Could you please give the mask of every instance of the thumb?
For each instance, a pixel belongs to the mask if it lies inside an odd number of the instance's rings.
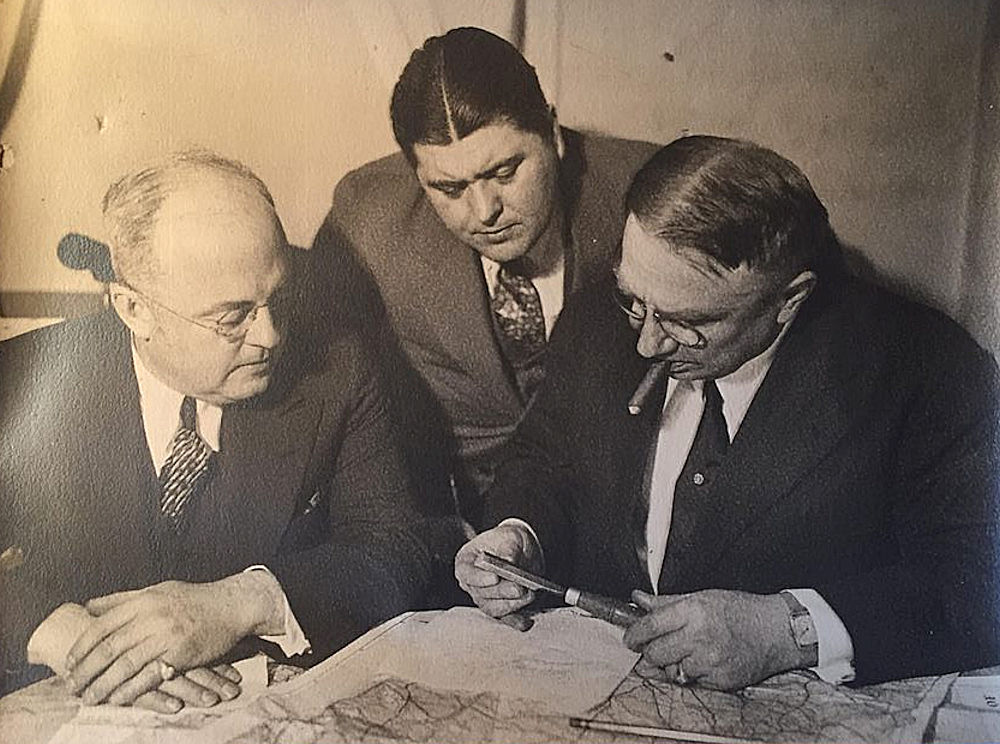
[[[632,591],[631,598],[634,603],[646,611],[652,610],[656,602],[656,598],[652,595],[642,590],[637,589]]]

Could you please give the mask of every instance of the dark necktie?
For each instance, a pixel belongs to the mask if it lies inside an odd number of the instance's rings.
[[[529,278],[518,272],[515,261],[500,267],[496,289],[491,300],[491,306],[498,326],[500,342],[506,358],[514,370],[518,385],[525,397],[530,397],[542,376],[542,358],[546,343],[544,317],[538,291]]]
[[[161,514],[171,525],[174,530],[179,532],[183,523],[184,512],[200,480],[208,470],[212,450],[197,433],[195,421],[196,417],[196,404],[193,398],[185,396],[180,409],[181,423],[172,440],[168,454],[160,473],[159,480],[162,489],[160,501]]]
[[[711,521],[718,517],[718,495],[712,497],[710,488],[727,453],[730,445],[726,421],[723,414],[723,401],[714,380],[706,380],[703,386],[704,408],[696,434],[687,458],[675,485],[671,522],[665,558],[659,581],[661,590],[686,579],[677,568],[686,551],[699,549]]]

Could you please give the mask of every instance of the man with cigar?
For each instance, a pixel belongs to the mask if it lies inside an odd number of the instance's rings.
[[[495,464],[541,379],[546,341],[567,297],[611,268],[624,221],[623,195],[629,179],[654,149],[648,144],[582,134],[560,126],[539,85],[534,69],[509,42],[479,28],[458,28],[428,40],[414,52],[395,86],[390,109],[393,131],[401,151],[349,173],[336,188],[331,211],[313,247],[337,279],[325,304],[344,303],[337,316],[353,311],[364,328],[383,333],[385,358],[392,360],[408,441],[414,444],[409,458],[419,481],[431,496],[451,489],[468,521],[478,525],[481,494],[492,480]]]
[[[498,617],[532,602],[533,594],[474,565],[483,550],[582,589],[632,600],[648,613],[626,630],[624,642],[642,654],[645,669],[673,681],[733,690],[789,669],[812,669],[827,681],[864,683],[972,668],[998,663],[998,477],[1000,470],[997,365],[947,317],[847,276],[826,212],[802,172],[779,155],[753,144],[715,137],[689,137],[664,147],[640,170],[629,189],[621,258],[614,279],[583,293],[565,311],[553,339],[547,380],[519,430],[485,505],[494,527],[470,541],[456,557],[456,576],[481,608]]]
[[[300,348],[290,317],[295,294],[294,259],[266,186],[243,165],[200,151],[180,155],[124,178],[109,189],[104,202],[114,277],[108,288],[112,311],[30,333],[0,345],[0,547],[21,557],[0,579],[0,646],[4,691],[28,683],[45,671],[26,663],[25,648],[35,627],[63,652],[50,666],[62,667],[71,689],[89,703],[139,704],[166,712],[188,705],[209,705],[237,694],[239,677],[218,662],[232,657],[239,644],[271,643],[270,653],[303,663],[321,659],[372,626],[416,604],[427,579],[430,559],[409,528],[417,519],[374,367],[354,338],[344,334],[323,350]]]

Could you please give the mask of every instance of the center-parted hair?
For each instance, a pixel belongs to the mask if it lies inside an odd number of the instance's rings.
[[[627,207],[649,234],[659,237],[680,251],[693,251],[708,257],[711,263],[732,269],[744,264],[750,268],[788,276],[809,268],[823,274],[839,266],[840,246],[828,220],[828,214],[805,175],[794,164],[771,150],[746,141],[710,136],[691,136],[678,139],[659,150],[635,176],[626,197]]]
[[[500,37],[479,28],[461,27],[428,39],[411,56],[394,88],[390,108],[390,113],[395,139],[406,156],[413,163],[413,144],[446,145],[463,138],[482,127],[499,122],[507,122],[549,140],[552,133],[552,114],[541,90],[535,70],[510,43]]]
[[[110,257],[115,278],[131,284],[148,282],[158,274],[158,265],[151,249],[151,240],[160,208],[169,194],[182,186],[187,178],[201,174],[210,173],[234,179],[260,194],[273,209],[274,201],[265,184],[246,165],[202,149],[194,149],[171,155],[163,162],[125,176],[111,186],[105,194],[102,206],[109,238]]]

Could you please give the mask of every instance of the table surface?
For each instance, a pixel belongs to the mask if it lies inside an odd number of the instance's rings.
[[[443,692],[384,675],[347,693],[331,691],[356,670],[358,659],[372,658],[370,649],[406,626],[405,622],[364,647],[364,638],[348,647],[347,653],[361,641],[362,651],[340,663],[338,654],[303,676],[296,668],[269,663],[269,676],[274,684],[256,701],[247,700],[248,716],[257,716],[255,729],[245,715],[237,728],[220,726],[218,718],[191,711],[189,720],[176,719],[176,729],[167,716],[154,725],[137,718],[136,729],[128,729],[127,709],[83,708],[58,679],[50,678],[0,699],[0,741],[43,744],[56,738],[59,742],[163,741],[274,742],[293,741],[388,741],[411,740],[444,741],[639,741],[643,739],[569,730],[567,717],[541,713],[529,705],[522,710],[508,703],[499,705],[486,691]],[[905,695],[919,696],[933,688],[939,702],[922,735],[915,735],[912,741],[1000,741],[1000,727],[977,735],[968,733],[1000,722],[1000,715],[971,710],[952,701],[954,677],[928,678],[855,691],[826,685],[817,680],[776,684],[772,681],[735,695],[668,685],[652,694],[648,684],[632,673],[619,685],[637,690],[597,709],[594,717],[655,723],[667,707],[701,706],[721,721],[734,713],[721,710],[735,700],[746,707],[736,717],[774,712],[781,717],[808,707],[794,697],[814,695],[830,707],[821,716],[832,721],[853,716],[850,706],[884,706],[892,716],[908,713]],[[765,738],[784,741],[805,729],[772,730]],[[92,728],[76,728],[70,737],[63,725],[82,718],[91,718]],[[305,701],[322,698],[319,708],[292,713],[298,701]],[[406,617],[425,622],[444,613],[409,613]],[[488,736],[482,728],[486,709],[491,727]],[[393,730],[386,710],[402,722]],[[873,729],[858,719],[869,741]],[[965,723],[969,715],[978,717],[972,730]],[[837,735],[826,725],[826,739]],[[411,712],[416,709],[420,720],[415,723]],[[372,719],[379,719],[374,733]],[[860,734],[851,740],[864,741]],[[815,709],[808,714],[818,719]]]

